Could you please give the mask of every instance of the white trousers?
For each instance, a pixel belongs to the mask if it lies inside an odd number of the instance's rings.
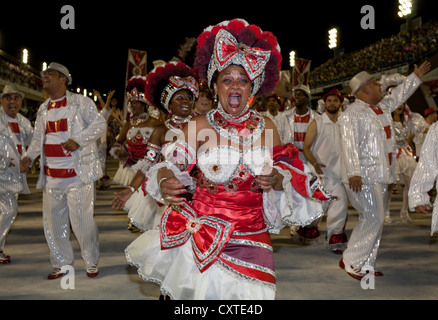
[[[99,256],[98,229],[94,219],[94,206],[96,197],[94,183],[79,186],[70,188],[64,192],[57,189],[44,190],[43,195],[43,220],[45,236],[50,252],[50,259],[54,268],[60,268],[65,265],[73,265],[74,257],[72,246],[70,240],[70,226],[74,233],[81,249],[81,255],[84,260],[86,267],[97,265]]]
[[[17,215],[18,209],[18,203],[17,201],[18,197],[18,193],[10,192],[6,192],[0,193],[0,251],[2,251],[5,244],[6,238]]]
[[[350,265],[359,270],[366,265],[374,268],[377,256],[377,252],[379,247],[382,233],[385,214],[385,210],[388,193],[388,185],[374,184],[376,185],[362,185],[362,191],[357,193],[352,191],[347,184],[345,185],[349,199],[353,207],[358,211],[359,217],[359,221],[353,230],[347,248],[343,254],[344,263]]]
[[[347,221],[348,211],[348,197],[344,185],[340,182],[332,183],[328,188],[327,184],[326,188],[332,195],[337,197],[337,200],[333,202],[328,204],[328,210],[324,205],[324,208],[327,212],[327,239],[329,240],[332,235],[344,233],[345,226]]]

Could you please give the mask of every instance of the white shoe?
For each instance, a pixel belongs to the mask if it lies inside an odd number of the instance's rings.
[[[97,276],[99,274],[99,270],[97,266],[91,266],[86,269],[87,276],[91,278],[93,278]]]
[[[11,257],[7,255],[2,251],[0,251],[0,263],[6,264],[11,262],[10,258]]]

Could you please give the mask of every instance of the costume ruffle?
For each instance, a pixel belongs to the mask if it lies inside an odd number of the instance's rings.
[[[133,171],[132,167],[126,167],[121,163],[113,179],[113,182],[124,187],[128,186],[134,177],[136,173],[136,172]]]
[[[218,299],[241,300],[271,300],[275,298],[275,287],[262,285],[258,282],[249,280],[242,281],[242,277],[238,275],[221,262],[215,263],[205,271],[201,273],[198,268],[193,257],[191,242],[189,241],[176,249],[166,250],[161,250],[159,230],[150,230],[141,235],[125,249],[125,253],[129,263],[138,268],[137,272],[144,281],[160,284],[162,294],[169,295],[172,299],[191,300],[211,300]]]
[[[166,167],[171,170],[182,183],[191,187],[196,183],[196,190],[191,204],[187,202],[181,210],[175,207],[167,208],[162,217],[158,234],[156,230],[147,231],[131,244],[126,251],[128,261],[139,268],[138,272],[144,280],[160,283],[162,292],[176,299],[270,299],[275,297],[275,273],[269,232],[278,232],[286,225],[306,225],[323,215],[321,202],[333,200],[331,196],[323,190],[322,185],[298,157],[298,150],[292,145],[275,149],[273,166],[284,176],[283,185],[284,191],[261,192],[255,182],[255,176],[260,173],[264,166],[260,164],[260,157],[255,157],[255,164],[249,161],[252,150],[241,154],[242,159],[235,159],[239,153],[232,148],[221,149],[217,154],[222,158],[227,151],[236,162],[216,164],[216,151],[213,147],[208,155],[198,155],[198,167],[212,172],[203,172],[197,181],[193,180],[187,169],[182,170],[178,163],[184,163],[183,168],[190,168],[196,161],[193,150],[184,142],[178,140],[175,144],[176,155],[169,147],[167,154],[172,155],[172,161],[164,161],[150,168],[146,176],[148,182],[145,190],[158,201],[162,200],[157,180],[158,169]],[[179,158],[180,162],[175,162],[175,158]]]
[[[165,208],[162,204],[161,208],[158,203],[148,194],[144,195],[143,191],[139,190],[138,192],[134,192],[125,204],[124,210],[128,212],[128,217],[133,225],[135,226],[143,232],[149,230],[159,227],[161,216]]]

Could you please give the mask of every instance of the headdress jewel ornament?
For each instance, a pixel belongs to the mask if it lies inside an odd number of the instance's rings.
[[[221,72],[230,65],[233,64],[241,65],[245,70],[252,82],[259,77],[263,72],[270,58],[271,51],[255,47],[250,48],[249,46],[239,43],[233,35],[224,29],[221,29],[216,36],[215,49],[210,66],[210,69],[214,68]],[[209,72],[209,82],[211,82],[211,77],[214,72]]]
[[[143,103],[147,104],[147,102],[144,91],[144,87],[146,82],[146,77],[140,76],[133,76],[128,82],[126,88],[126,93],[128,100],[128,102],[135,101],[143,102]]]
[[[137,101],[145,103],[147,103],[144,93],[139,91],[137,88],[133,88],[130,92],[127,93],[128,100],[129,102],[133,101]]]
[[[171,76],[169,79],[169,83],[164,89],[161,95],[161,103],[169,112],[169,104],[171,99],[176,92],[186,89],[192,92],[196,99],[199,95],[199,87],[197,82],[194,77],[190,76],[184,78],[177,76]]]
[[[200,78],[207,80],[210,88],[212,87],[213,78],[216,72],[220,72],[232,64],[238,65],[244,68],[252,82],[252,96],[259,95],[268,93],[272,91],[279,80],[282,58],[277,39],[270,31],[262,31],[259,26],[249,24],[243,19],[236,18],[230,21],[224,21],[216,25],[206,28],[198,37],[198,42],[195,63]]]

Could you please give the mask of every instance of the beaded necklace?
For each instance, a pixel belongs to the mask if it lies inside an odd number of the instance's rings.
[[[171,115],[173,116],[169,119],[165,121],[165,124],[168,129],[178,133],[182,133],[182,130],[186,127],[188,122],[192,119],[192,116],[189,116],[185,118],[174,115]]]
[[[233,117],[224,111],[219,102],[218,108],[210,111],[207,115],[207,119],[210,125],[214,128],[217,133],[240,146],[249,146],[257,141],[260,137],[265,127],[265,122],[263,116],[255,110],[250,110],[248,104],[243,111],[238,117]]]
[[[149,114],[144,112],[144,113],[141,114],[137,116],[132,116],[130,120],[130,124],[134,127],[136,127],[145,122],[149,119]]]

